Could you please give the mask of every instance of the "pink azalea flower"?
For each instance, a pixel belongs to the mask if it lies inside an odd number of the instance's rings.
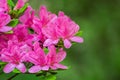
[[[18,1],[15,7],[14,6],[14,10],[16,10],[21,8],[26,4],[24,3],[28,2],[28,0],[18,0]]]
[[[35,13],[31,7],[29,5],[28,7],[24,14],[19,18],[20,22],[22,22],[22,24],[26,25],[27,29],[29,28],[34,30],[33,33],[34,33],[34,37],[37,41],[42,40],[40,41],[44,41],[44,35],[42,33],[41,29],[41,25],[38,23],[40,23],[40,19],[35,16],[34,13]]]
[[[65,66],[59,63],[62,61],[63,61],[66,56],[66,52],[64,51],[62,50],[64,49],[59,49],[61,50],[57,53],[56,54],[56,50],[54,46],[49,46],[49,53],[47,55],[47,63],[51,69],[55,70],[58,69],[67,69],[67,66]]]
[[[63,12],[59,12],[59,13],[58,17],[53,21],[55,22],[52,22],[48,23],[46,28],[44,28],[43,32],[45,36],[47,36],[48,39],[44,42],[44,46],[48,46],[52,44],[57,44],[60,39],[62,39],[64,44],[65,48],[70,48],[72,44],[71,45],[71,41],[78,42],[78,43],[82,43],[83,42],[83,38],[79,37],[80,36],[75,36],[75,35],[79,30],[79,26],[73,21],[68,17],[66,15],[65,16]]]
[[[26,68],[23,62],[25,61],[25,54],[27,54],[23,51],[22,53],[21,50],[22,49],[24,48],[20,48],[23,46],[19,47],[18,45],[14,45],[12,41],[8,41],[8,48],[4,48],[1,52],[1,57],[0,58],[3,62],[7,62],[9,64],[6,64],[3,70],[5,73],[9,73],[15,69],[16,68],[22,72],[23,73],[27,72],[26,71]]]
[[[49,68],[50,67],[46,65],[46,57],[44,52],[40,47],[38,42],[37,41],[34,45],[34,51],[30,52],[29,54],[28,61],[34,64],[34,66],[32,66],[29,70],[30,73],[36,73],[42,70],[48,70]]]
[[[9,15],[5,13],[0,12],[0,32],[6,32],[11,30],[13,28],[6,26],[10,21],[11,19]]]
[[[47,11],[46,7],[45,6],[41,6],[39,14],[40,20],[40,22],[38,23],[41,27],[40,26],[42,34],[46,37],[49,39],[47,39],[45,40],[44,45],[45,46],[51,45],[53,42],[54,44],[57,43],[59,41],[58,36],[54,33],[57,33],[54,31],[57,31],[53,28],[54,26],[55,25],[48,27],[47,26],[48,24],[52,22],[54,22],[54,20],[58,17],[56,15],[51,13],[52,12]],[[53,39],[51,39],[47,37],[50,37],[53,36],[55,36],[51,38]],[[51,34],[51,36],[50,36],[46,34]]]
[[[39,17],[40,17],[40,19],[33,15],[31,16],[31,18],[29,18],[30,19],[26,18],[27,21],[27,24],[30,24],[28,22],[31,22],[32,24],[31,27],[38,36],[37,37],[39,38],[40,41],[41,41],[42,43],[45,41],[46,38],[46,36],[44,35],[44,29],[48,23],[52,21],[57,17],[55,14],[53,14],[47,11],[47,10],[45,6],[41,6],[41,8],[40,8]],[[30,16],[26,14],[26,16]],[[30,15],[30,12],[29,12]],[[25,19],[24,20],[25,20]],[[27,20],[28,19],[28,20]],[[29,20],[29,21],[28,21]]]
[[[57,32],[56,25],[48,23],[50,24],[50,26],[43,28],[42,31],[43,33],[47,38],[44,43],[43,46],[50,46],[52,44],[57,44],[60,39],[58,33]]]
[[[83,38],[79,37],[80,36],[75,36],[75,35],[79,30],[80,27],[73,21],[68,17],[66,15],[65,16],[63,12],[59,12],[58,18],[56,22],[57,26],[57,31],[61,39],[62,37],[64,44],[65,48],[70,48],[72,44],[71,43],[70,41],[79,42],[77,43],[82,43],[83,42]]]

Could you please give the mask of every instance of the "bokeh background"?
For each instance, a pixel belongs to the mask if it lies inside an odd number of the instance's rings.
[[[60,71],[58,75],[57,73],[57,80],[120,80],[120,0],[30,0],[30,3],[34,9],[39,10],[39,6],[42,5],[46,5],[49,11],[50,10],[52,12],[57,14],[60,11],[64,11],[66,15],[67,15],[78,24],[79,24],[82,31],[83,31],[83,35],[82,36],[84,39],[84,43],[80,44],[77,44],[73,46],[68,50],[67,49],[68,54],[67,57],[63,63],[64,64],[69,66],[70,67],[69,69],[64,71]],[[13,79],[14,80],[39,80],[41,79],[37,78],[33,75],[22,75],[22,74]],[[0,75],[0,80],[7,80],[7,78],[14,74],[2,74],[4,75]]]

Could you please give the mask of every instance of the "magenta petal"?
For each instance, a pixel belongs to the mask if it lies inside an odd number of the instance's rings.
[[[68,67],[61,64],[56,64],[58,63],[54,64],[54,66],[58,67],[56,68],[64,69],[68,69]]]
[[[72,44],[71,43],[69,40],[65,39],[64,42],[65,49],[66,48],[70,48]]]
[[[20,64],[15,67],[23,73],[27,72],[26,71],[26,68],[24,64],[22,63],[18,63]]]
[[[75,37],[70,38],[70,40],[75,42],[82,43],[83,43],[83,38],[77,36],[73,36]]]
[[[9,63],[6,65],[5,66],[3,70],[5,73],[9,73],[14,70],[14,68],[17,66],[15,64]]]
[[[29,69],[29,73],[36,73],[40,71],[41,69],[41,67],[39,66],[33,66]]]

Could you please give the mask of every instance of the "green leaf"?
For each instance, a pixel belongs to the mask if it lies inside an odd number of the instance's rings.
[[[78,31],[76,34],[76,36],[82,36],[83,32],[84,31]]]
[[[7,63],[5,62],[0,62],[0,65],[5,65]]]
[[[44,48],[44,52],[47,53],[49,52],[48,48]]]
[[[29,4],[27,2],[23,7],[19,9],[18,14],[19,15],[23,14],[24,12],[27,8]]]
[[[13,1],[11,0],[6,0],[9,2],[7,2],[10,7],[13,8],[15,5]]]
[[[22,73],[17,69],[15,69],[11,72],[16,73]]]
[[[14,27],[18,24],[19,20],[17,19],[13,19],[9,24],[8,22],[8,26]]]
[[[46,77],[44,76],[40,76],[40,80],[46,80]]]
[[[49,75],[45,76],[40,76],[40,80],[56,80],[56,76],[54,75]]]
[[[46,75],[46,80],[56,80],[56,76],[54,75],[48,75],[47,77]]]

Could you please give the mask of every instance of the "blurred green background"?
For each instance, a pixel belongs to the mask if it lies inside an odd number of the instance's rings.
[[[84,43],[74,45],[67,51],[68,53],[67,57],[63,63],[64,64],[70,66],[70,69],[64,71],[60,71],[58,75],[57,73],[57,80],[120,80],[120,0],[30,0],[30,3],[34,9],[39,10],[39,6],[42,5],[46,5],[49,11],[50,10],[52,12],[57,14],[60,11],[64,11],[66,15],[70,16],[76,23],[80,25],[80,27],[83,32]],[[41,79],[37,78],[33,75],[22,75],[22,74],[13,79],[14,80],[39,80]],[[6,75],[6,74],[0,76],[0,80],[7,80],[7,79],[11,74]]]

